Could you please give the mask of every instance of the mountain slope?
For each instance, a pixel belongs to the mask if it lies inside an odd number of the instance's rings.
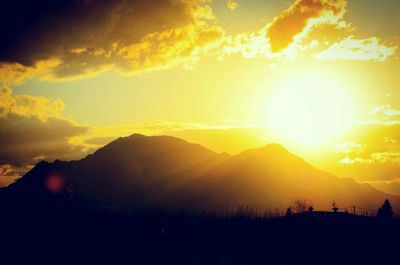
[[[215,153],[199,145],[189,143],[177,138],[166,136],[147,137],[142,135],[135,134],[129,137],[120,138],[81,160],[68,162],[57,161],[53,163],[41,162],[18,181],[1,192],[2,196],[17,201],[47,201],[55,197],[62,197],[66,192],[66,187],[72,184],[75,198],[121,203],[139,207],[150,207],[174,209],[207,210],[219,210],[246,204],[252,207],[279,207],[283,209],[289,205],[296,199],[306,199],[314,204],[315,208],[328,209],[334,199],[342,207],[355,205],[368,208],[375,209],[388,197],[395,208],[400,207],[400,197],[389,195],[379,191],[366,184],[359,184],[350,179],[341,179],[333,175],[316,169],[299,157],[292,154],[281,146],[275,144],[256,149],[249,150],[235,156]],[[48,191],[48,179],[56,175],[63,182],[62,188],[57,196]]]
[[[287,207],[297,199],[305,199],[313,204],[318,209],[330,210],[333,200],[342,207],[357,206],[372,209],[377,209],[387,197],[397,209],[400,205],[400,197],[389,195],[377,190],[366,184],[359,184],[351,179],[342,179],[313,167],[301,158],[292,154],[281,146],[276,144],[257,149],[249,150],[225,160],[205,171],[200,167],[192,168],[189,173],[178,175],[175,179],[183,179],[183,175],[191,175],[190,180],[175,186],[170,189],[181,195],[187,195],[184,202],[190,202],[189,205],[195,205],[199,208],[206,208],[211,207],[223,210],[228,205],[232,207],[239,205],[249,205],[255,207],[266,207],[270,208],[279,207],[283,209]],[[175,205],[182,201],[181,199],[170,204]],[[169,200],[166,196],[163,201]]]

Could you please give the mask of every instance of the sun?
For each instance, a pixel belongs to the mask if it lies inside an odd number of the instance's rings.
[[[325,143],[339,136],[347,130],[353,121],[355,111],[354,102],[351,98],[346,87],[337,80],[325,74],[306,74],[302,73],[288,78],[274,87],[267,110],[267,125],[277,133],[278,137],[295,142],[302,145],[317,145]]]

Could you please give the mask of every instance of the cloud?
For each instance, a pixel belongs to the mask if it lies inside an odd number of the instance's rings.
[[[41,0],[32,2],[19,0],[5,1],[2,5],[2,10],[8,10],[0,18],[0,28],[2,33],[0,37],[0,77],[3,82],[17,82],[24,78],[34,76],[57,79],[91,75],[111,68],[126,73],[148,69],[161,67],[166,64],[179,63],[200,53],[199,49],[206,48],[207,44],[219,38],[222,33],[221,29],[217,27],[207,0],[159,0],[155,1],[141,0],[90,1],[84,0],[69,1],[69,0],[50,1]]]
[[[79,158],[87,151],[84,147],[71,143],[71,138],[87,133],[88,127],[77,124],[74,120],[63,116],[61,112],[64,108],[64,103],[58,99],[52,99],[41,97],[36,97],[25,95],[13,95],[11,89],[3,86],[0,90],[0,185],[8,183],[27,171],[32,165],[43,159],[49,160],[60,159],[74,159]]]
[[[50,79],[53,75],[51,69],[62,63],[59,59],[50,59],[46,60],[41,60],[37,62],[31,66],[25,66],[19,63],[5,63],[0,61],[0,83],[7,84],[18,84],[22,83],[25,79],[35,77],[42,79]]]
[[[27,117],[11,114],[6,117],[0,118],[0,144],[2,147],[0,151],[0,165],[9,164],[15,166],[21,166],[34,163],[43,159],[66,159],[79,158],[83,150],[78,146],[73,145],[68,141],[72,137],[85,133],[87,129],[85,127],[74,124],[66,120],[54,118],[50,118],[46,121],[42,121],[36,117]]]
[[[397,46],[390,47],[383,44],[381,42],[378,38],[374,37],[358,40],[353,37],[354,36],[350,36],[338,42],[333,44],[327,49],[322,51],[315,55],[315,58],[322,60],[349,60],[368,61],[370,60],[379,62],[383,62],[388,58],[393,55],[397,48]]]
[[[233,10],[232,11],[237,9],[239,6],[239,4],[233,0],[227,0],[226,2],[226,6],[229,10]]]
[[[392,107],[390,104],[385,104],[387,105],[377,106],[372,109],[370,113],[375,119],[373,121],[374,123],[389,124],[387,125],[394,124],[400,124],[400,110]]]
[[[3,86],[5,87],[0,88],[0,117],[5,118],[12,115],[24,117],[34,117],[43,122],[47,121],[50,118],[61,118],[60,113],[64,108],[64,103],[59,99],[54,99],[54,100],[43,97],[37,97],[26,95],[19,95],[13,96],[12,91],[9,87]]]
[[[341,176],[354,178],[359,181],[390,181],[395,179],[400,178],[400,153],[391,153],[385,152],[383,153],[374,153],[370,156],[366,158],[361,157],[351,158],[347,156],[340,160],[341,164],[336,170],[336,173]]]
[[[43,80],[61,80],[92,76],[105,71],[111,70],[124,75],[134,74],[179,65],[190,68],[203,56],[211,54],[221,59],[227,55],[238,53],[247,58],[260,57],[272,59],[295,59],[297,55],[318,47],[318,52],[331,42],[326,31],[346,31],[350,26],[343,19],[347,6],[347,0],[297,0],[265,26],[255,31],[229,35],[219,26],[211,8],[209,0],[118,0],[112,1],[90,0],[62,0],[50,2],[43,0],[28,2],[20,0],[4,1],[3,9],[7,11],[0,18],[0,28],[2,32],[0,39],[0,82],[11,85],[20,83],[27,78],[36,77]],[[384,60],[393,54],[393,47],[384,46],[375,37],[357,41],[350,36],[314,56],[319,59],[365,59]],[[238,7],[237,1],[225,1],[227,8],[234,9]],[[314,37],[311,32],[323,29],[325,35]]]
[[[350,177],[362,182],[373,182],[392,181],[400,178],[400,111],[395,107],[388,104],[371,108],[369,120],[354,125],[341,139],[342,144],[336,145],[335,153],[331,162],[337,161],[331,165],[329,170],[342,177]]]
[[[338,1],[324,0],[297,0],[269,23],[257,31],[240,33],[236,35],[224,35],[222,43],[219,58],[222,59],[227,55],[238,53],[247,58],[262,57],[272,59],[282,59],[286,61],[295,59],[300,54],[312,50],[316,48],[332,34],[343,33],[350,25],[343,20],[343,16],[346,11],[347,1],[343,0]],[[316,36],[309,34],[318,30],[323,30],[324,35],[317,32]],[[329,25],[329,30],[325,29]]]
[[[230,35],[224,37],[222,42],[221,49],[219,53],[219,59],[223,60],[225,56],[235,54],[239,54],[246,58],[256,58],[262,57],[275,60],[275,59],[280,60],[289,61],[294,59],[301,53],[311,49],[315,47],[319,43],[315,40],[314,40],[306,44],[300,42],[294,43],[287,48],[278,52],[273,52],[271,48],[271,44],[269,40],[265,37],[266,35],[267,28],[265,27],[256,32],[241,33],[234,36]]]
[[[336,146],[336,161],[338,162],[332,170],[332,171],[341,176],[350,177],[360,181],[386,181],[395,179],[400,177],[400,123],[388,123],[377,121],[355,125],[343,141],[346,143]]]
[[[20,177],[21,173],[16,171],[15,167],[5,164],[7,165],[1,165],[0,168],[0,187],[6,186],[11,183],[13,182]]]
[[[225,56],[238,53],[247,58],[262,57],[270,59],[274,59],[288,61],[295,59],[300,55],[312,56],[317,59],[322,60],[365,60],[384,61],[395,53],[397,46],[391,45],[386,45],[377,36],[359,40],[348,34],[356,29],[344,20],[344,15],[347,11],[347,0],[341,0],[337,1],[329,0],[297,0],[269,23],[257,31],[240,33],[236,35],[224,35],[219,55],[220,60]]]
[[[307,35],[310,30],[317,26],[326,24],[335,25],[338,27],[344,27],[347,25],[342,20],[343,16],[346,11],[347,1],[343,0],[296,0],[292,5],[279,16],[275,18],[269,26],[266,35],[270,43],[272,52],[279,52],[289,47],[291,44]]]
[[[396,164],[400,166],[400,152],[396,152],[392,153],[388,152],[384,152],[380,153],[373,153],[367,158],[363,158],[357,157],[353,159],[352,159],[347,156],[341,160],[342,165],[343,164],[365,164],[370,165],[378,163],[389,164]]]

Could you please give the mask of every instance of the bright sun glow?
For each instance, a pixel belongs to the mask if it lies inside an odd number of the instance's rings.
[[[354,102],[352,102],[344,87],[335,80],[324,75],[302,74],[288,78],[280,84],[276,86],[272,94],[271,101],[268,108],[267,117],[268,126],[276,130],[280,137],[296,142],[302,145],[316,145],[328,142],[342,133],[349,127],[353,119],[354,113]]]

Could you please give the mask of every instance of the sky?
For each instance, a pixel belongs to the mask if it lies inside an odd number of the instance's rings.
[[[317,167],[343,177],[350,177],[360,182],[367,182],[384,191],[400,195],[400,18],[400,0],[307,0],[285,1],[262,0],[230,1],[183,0],[47,1],[5,1],[5,15],[0,18],[0,179],[0,185],[7,185],[22,175],[40,160],[68,160],[81,158],[118,137],[138,133],[149,135],[168,134],[201,144],[217,152],[237,153],[271,143],[279,143]]]

